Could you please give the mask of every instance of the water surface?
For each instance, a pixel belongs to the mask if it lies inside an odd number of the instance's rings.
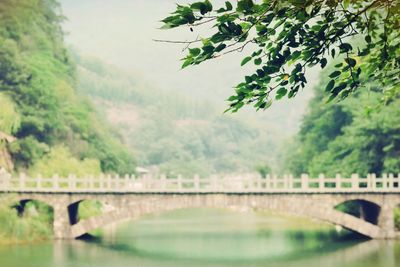
[[[30,245],[7,247],[0,247],[0,267],[116,267],[137,266],[141,267],[166,266],[182,267],[193,266],[227,267],[232,266],[250,266],[259,267],[263,266],[334,267],[393,267],[400,266],[400,243],[396,241],[370,241],[349,239],[343,231],[338,233],[336,229],[328,225],[314,222],[306,219],[285,217],[280,215],[257,212],[201,209],[181,210],[143,218],[135,222],[127,222],[111,226],[103,230],[103,239],[93,241],[61,241]]]

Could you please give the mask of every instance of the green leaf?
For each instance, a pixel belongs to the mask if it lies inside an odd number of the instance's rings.
[[[330,80],[325,89],[325,91],[330,92],[333,88],[335,84],[335,80],[331,79],[333,80]]]
[[[208,54],[212,54],[213,53],[215,49],[213,45],[206,45],[202,47],[202,48],[204,52],[204,53]]]
[[[226,8],[226,10],[229,11],[233,9],[233,8],[232,4],[228,1],[225,2]]]
[[[339,47],[342,51],[347,52],[351,51],[353,49],[351,45],[348,43],[342,43]]]
[[[257,58],[254,60],[254,64],[256,65],[260,65],[262,63],[262,59],[261,58]]]
[[[354,67],[356,64],[357,63],[355,59],[351,58],[345,58],[345,60],[350,67]]]
[[[194,56],[198,56],[201,52],[201,49],[197,48],[191,48],[193,49],[189,49],[190,54]]]
[[[339,70],[332,72],[329,76],[330,78],[334,78],[340,75],[341,73],[341,71],[337,71]]]
[[[321,68],[324,68],[327,64],[327,59],[326,58],[322,58],[320,62]]]
[[[234,101],[238,99],[236,95],[234,95],[230,96],[227,100],[228,101]]]
[[[239,0],[237,4],[237,11],[242,12],[247,12],[251,11],[251,10],[254,5],[253,1],[251,0]]]
[[[181,67],[183,69],[192,64],[192,60],[188,59],[186,60],[185,60]]]
[[[225,47],[226,49],[226,45],[222,43],[223,44],[219,44],[215,49],[215,52],[219,52],[223,50]]]
[[[277,90],[275,98],[278,100],[279,100],[284,97],[287,93],[287,89],[283,87],[281,88],[280,88]]]
[[[206,7],[206,10],[207,12],[211,12],[213,8],[213,7],[210,1],[208,0],[206,0],[204,3]]]
[[[247,63],[253,58],[249,56],[247,57],[246,57],[242,60],[241,65],[242,66],[243,66]]]
[[[301,52],[299,51],[294,51],[291,55],[291,60],[295,60],[301,56]]]
[[[205,9],[205,4],[202,2],[194,2],[196,3],[192,3],[190,6],[191,9],[196,10],[201,10]]]

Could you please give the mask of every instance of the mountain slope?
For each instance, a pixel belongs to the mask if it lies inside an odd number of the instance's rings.
[[[125,140],[137,157],[140,165],[172,175],[191,175],[198,174],[205,176],[213,173],[245,171],[254,171],[258,165],[276,165],[275,153],[279,140],[283,139],[284,134],[279,134],[275,126],[267,121],[262,121],[257,116],[246,114],[222,114],[219,108],[209,101],[184,95],[171,90],[158,90],[140,80],[137,76],[124,73],[95,59],[82,56],[76,56],[80,81],[79,87],[81,92],[90,96],[97,106],[122,132]]]
[[[0,131],[16,138],[14,142],[1,141],[3,154],[11,155],[16,171],[27,171],[33,174],[41,173],[49,175],[53,172],[58,172],[63,175],[73,172],[85,173],[114,172],[122,173],[134,171],[134,165],[132,157],[104,121],[97,115],[90,102],[76,93],[76,70],[64,46],[63,35],[60,24],[63,19],[57,2],[53,0],[22,0],[18,1],[10,0],[0,1],[0,101],[7,101],[8,112],[1,112],[0,117]],[[6,164],[0,163],[11,171],[12,166]]]

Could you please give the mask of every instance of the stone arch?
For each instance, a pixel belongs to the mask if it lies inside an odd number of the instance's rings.
[[[364,220],[377,226],[381,210],[381,206],[375,202],[370,200],[366,200],[365,198],[351,198],[339,203],[335,205],[335,209],[351,215]],[[347,206],[344,205],[347,204]]]
[[[136,219],[144,215],[186,208],[210,207],[211,208],[226,208],[230,206],[236,207],[255,208],[283,212],[293,215],[300,215],[332,223],[354,231],[371,238],[379,238],[381,234],[380,228],[373,224],[351,215],[338,211],[333,208],[332,203],[314,200],[302,197],[287,197],[277,198],[273,196],[253,195],[216,195],[199,194],[197,195],[180,195],[164,196],[160,195],[158,199],[149,200],[145,198],[140,202],[132,203],[128,205],[98,216],[79,222],[71,227],[71,237],[75,238],[83,235],[90,231],[118,221],[129,219]]]
[[[42,223],[46,223],[46,225],[50,231],[53,230],[51,227],[54,223],[55,219],[55,209],[53,203],[52,203],[46,199],[39,197],[19,197],[12,200],[9,206],[10,209],[16,210],[18,216],[22,220],[28,218],[40,221]]]
[[[19,216],[23,216],[26,206],[29,202],[33,202],[33,201],[45,204],[47,206],[52,210],[50,211],[54,211],[54,207],[53,204],[44,197],[37,195],[38,196],[26,197],[18,197],[14,200],[13,201],[13,205],[12,203],[11,208],[15,208],[16,209]]]
[[[96,202],[99,203],[103,204],[103,200],[102,202],[101,199],[97,198],[81,198],[79,199],[74,201],[68,204],[67,209],[69,224],[72,225],[77,224],[80,220],[82,218],[79,218],[79,209],[82,203],[88,201],[96,203]]]

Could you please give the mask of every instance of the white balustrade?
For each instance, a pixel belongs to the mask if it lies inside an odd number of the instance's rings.
[[[148,175],[139,177],[126,175],[122,177],[118,176],[105,175],[81,177],[72,174],[67,177],[61,177],[57,174],[52,177],[44,177],[40,175],[36,177],[30,177],[22,173],[18,176],[12,176],[4,171],[0,172],[0,192],[94,192],[156,192],[160,193],[164,192],[181,193],[206,192],[215,193],[239,193],[243,192],[268,193],[274,193],[278,192],[287,193],[305,193],[356,192],[389,192],[400,193],[400,175],[388,174],[383,174],[378,179],[375,174],[369,174],[365,177],[354,174],[347,178],[341,177],[338,173],[334,178],[326,177],[322,174],[315,178],[311,178],[306,174],[302,174],[298,179],[289,174],[281,177],[269,174],[264,178],[253,174],[231,175],[213,175],[208,178],[202,178],[197,175],[190,178],[179,176],[172,178],[162,175],[158,177],[153,177]]]

